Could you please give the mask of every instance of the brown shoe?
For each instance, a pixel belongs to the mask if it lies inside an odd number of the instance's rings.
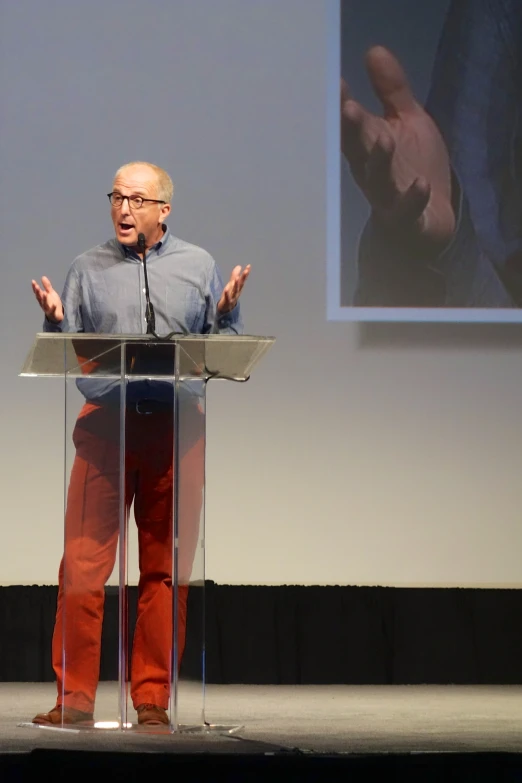
[[[166,710],[154,704],[145,703],[138,706],[136,709],[138,717],[138,724],[143,725],[169,725],[169,719]]]
[[[60,706],[55,707],[47,713],[39,713],[33,718],[32,722],[39,725],[58,726],[62,725],[94,726],[93,713],[90,713],[67,707]]]

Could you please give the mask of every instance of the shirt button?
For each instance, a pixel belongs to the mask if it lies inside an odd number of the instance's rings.
[[[144,287],[143,292],[144,293],[146,293],[146,289]]]

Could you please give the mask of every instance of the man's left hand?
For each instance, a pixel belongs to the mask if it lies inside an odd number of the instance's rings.
[[[229,281],[224,288],[223,293],[217,305],[217,309],[220,314],[228,313],[235,308],[244,285],[250,273],[251,266],[247,265],[244,269],[238,265],[233,270]]]

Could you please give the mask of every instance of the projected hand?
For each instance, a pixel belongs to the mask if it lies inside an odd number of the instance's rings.
[[[242,290],[251,270],[251,266],[247,265],[244,269],[238,265],[233,270],[229,281],[224,288],[222,295],[218,303],[217,307],[218,313],[223,314],[229,312],[236,306]]]
[[[54,290],[50,281],[47,277],[43,276],[42,281],[43,288],[34,280],[32,280],[32,288],[36,298],[46,317],[50,321],[58,323],[62,321],[64,317],[62,302],[58,293]]]
[[[449,155],[443,139],[434,122],[415,99],[402,66],[390,51],[380,46],[371,48],[366,55],[366,66],[375,92],[383,107],[383,117],[373,114],[353,99],[345,81],[341,81],[341,149],[349,164],[355,180],[369,202],[375,218],[401,242],[405,242],[419,252],[425,254],[439,254],[455,231],[455,216],[451,202],[451,183]]]

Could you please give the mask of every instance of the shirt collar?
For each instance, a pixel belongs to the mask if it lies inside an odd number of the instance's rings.
[[[164,232],[160,240],[148,249],[149,254],[155,251],[158,256],[165,250],[170,237],[170,228],[165,224],[163,224]],[[125,258],[139,260],[139,257],[134,250],[127,246],[117,242]]]

